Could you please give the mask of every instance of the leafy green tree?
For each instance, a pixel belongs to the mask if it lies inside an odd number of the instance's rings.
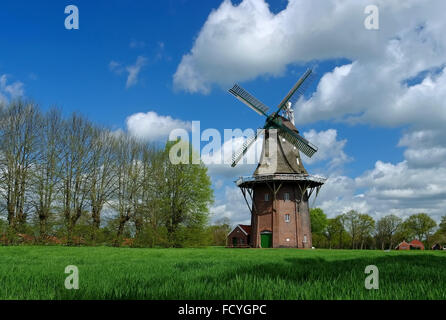
[[[336,243],[338,248],[343,248],[346,236],[346,233],[344,225],[344,215],[340,215],[336,217],[331,219],[328,219],[327,224],[326,231],[325,233],[328,241],[329,247],[330,248],[332,248]]]
[[[169,241],[175,246],[180,245],[180,240],[177,236],[180,227],[185,227],[195,232],[199,229],[205,227],[208,219],[209,207],[213,201],[213,191],[211,187],[211,180],[207,173],[207,168],[200,160],[198,164],[193,164],[193,151],[191,146],[185,141],[178,140],[174,142],[167,142],[165,149],[165,179],[163,200],[165,212],[164,220],[168,233]],[[171,152],[171,148],[177,148],[179,144],[183,144],[182,152],[188,151],[184,160],[189,160],[178,163],[174,163]]]
[[[208,227],[208,231],[210,235],[211,239],[211,244],[217,246],[225,246],[228,233],[231,231],[231,227],[230,222],[228,218],[223,218],[215,223],[215,224]]]
[[[432,244],[437,243],[444,244],[442,245],[446,244],[446,216],[443,216],[441,219],[438,230],[435,233],[431,238]]]
[[[381,249],[384,249],[384,247],[387,243],[389,245],[389,249],[393,248],[393,244],[395,236],[399,229],[401,228],[402,220],[401,218],[395,215],[387,215],[382,218],[377,222],[376,231],[376,237],[381,245]]]
[[[350,211],[343,215],[343,220],[345,223],[345,227],[346,231],[350,234],[351,240],[351,248],[354,249],[356,248],[356,244],[359,238],[360,234],[360,225],[361,221],[360,218],[360,214],[354,210],[350,210]]]
[[[315,233],[320,234],[324,232],[328,222],[327,217],[323,210],[319,208],[314,208],[310,210],[311,228],[311,230],[313,234]]]
[[[326,229],[328,221],[327,222],[327,217],[321,208],[314,208],[310,210],[310,217],[311,223],[312,239],[313,245],[316,247],[321,247],[324,245],[325,239],[326,238],[324,233]]]
[[[360,243],[360,249],[363,249],[366,241],[371,239],[372,237],[372,233],[374,230],[375,226],[375,222],[373,218],[369,215],[365,214],[359,214],[358,239]]]
[[[429,245],[429,239],[432,234],[433,229],[436,227],[436,223],[430,216],[425,213],[419,213],[410,216],[404,223],[408,230],[410,230],[412,233],[418,240],[427,242],[425,243]]]

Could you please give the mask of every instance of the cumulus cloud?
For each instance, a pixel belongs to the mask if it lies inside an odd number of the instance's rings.
[[[236,6],[229,0],[225,0],[218,9],[212,11],[193,44],[191,51],[184,55],[174,76],[174,84],[180,89],[192,92],[208,93],[213,84],[227,85],[232,82],[253,79],[261,75],[281,75],[289,64],[336,58],[346,58],[352,60],[382,60],[387,48],[396,58],[405,58],[404,53],[414,50],[409,54],[423,62],[413,66],[406,72],[413,76],[429,66],[435,66],[444,59],[441,52],[445,42],[442,32],[445,23],[442,14],[446,5],[441,0],[426,2],[414,0],[404,2],[380,0],[374,2],[380,9],[381,28],[377,33],[364,29],[365,7],[371,3],[367,0],[349,0],[345,1],[327,0],[306,1],[290,0],[285,10],[273,15],[265,0],[245,0]],[[394,39],[399,39],[401,46],[392,47],[388,45]],[[435,46],[434,50],[422,55],[426,45]],[[425,22],[429,16],[429,23]]]
[[[233,225],[240,224],[250,224],[250,214],[249,210],[240,190],[236,186],[232,187],[225,187],[225,193],[223,199],[219,201],[210,209],[211,217],[211,222],[215,222],[220,220],[224,218],[228,218]]]
[[[226,0],[216,10],[212,11],[193,44],[191,50],[183,56],[173,79],[176,88],[194,93],[209,93],[214,85],[226,86],[233,82],[251,80],[263,75],[280,76],[291,65],[344,58],[347,62],[322,75],[315,92],[308,98],[302,97],[295,105],[296,122],[308,124],[323,120],[391,127],[404,127],[405,131],[397,146],[403,148],[404,160],[395,164],[377,160],[374,167],[355,178],[346,177],[338,174],[330,176],[317,202],[331,215],[354,209],[376,215],[395,213],[403,216],[423,210],[438,218],[445,206],[446,164],[446,56],[445,18],[446,2],[438,0],[426,1],[417,0],[399,1],[375,0],[380,11],[380,30],[371,31],[364,28],[364,8],[371,3],[367,0],[322,0],[308,1],[290,0],[286,8],[277,14],[272,13],[265,0],[245,0],[236,5]],[[334,131],[326,132],[308,132],[306,137],[321,147],[313,160],[303,159],[310,164],[325,161],[334,168],[351,160],[343,151],[345,142],[338,139]],[[331,139],[332,143],[324,150],[324,143]]]
[[[183,129],[190,130],[191,126],[190,122],[172,118],[173,117],[158,115],[156,112],[150,111],[146,113],[137,113],[133,114],[126,119],[126,123],[128,132],[135,137],[150,141],[154,141],[167,138],[172,130],[177,129]]]
[[[5,103],[12,99],[23,96],[24,94],[24,85],[21,81],[17,81],[10,83],[8,80],[8,76],[4,74],[0,76],[0,103]]]
[[[322,161],[326,161],[328,165],[327,164],[327,169],[331,171],[342,166],[353,159],[344,152],[344,148],[347,142],[347,139],[339,140],[337,138],[337,130],[333,129],[329,129],[324,131],[317,131],[313,129],[307,132],[304,132],[304,137],[319,148],[315,155],[311,158],[306,157],[305,154],[303,160],[305,163],[312,164]]]

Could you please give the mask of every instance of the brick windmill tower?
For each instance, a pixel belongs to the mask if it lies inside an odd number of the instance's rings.
[[[326,179],[321,177],[309,175],[302,163],[299,151],[310,157],[317,151],[316,147],[300,135],[294,124],[294,115],[291,106],[304,91],[303,85],[307,84],[312,71],[308,70],[280,103],[277,111],[267,116],[268,107],[262,103],[238,85],[228,91],[256,112],[267,117],[264,127],[258,130],[257,134],[246,141],[240,150],[234,154],[232,166],[236,166],[260,135],[264,135],[262,152],[260,157],[260,161],[252,176],[239,178],[236,183],[241,190],[251,213],[251,233],[249,237],[249,246],[256,248],[263,248],[267,247],[312,248],[311,227],[309,209],[309,198],[316,189],[316,196]]]

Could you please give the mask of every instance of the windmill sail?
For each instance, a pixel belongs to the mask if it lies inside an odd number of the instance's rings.
[[[232,158],[232,162],[231,166],[234,167],[237,165],[237,164],[246,153],[248,150],[257,139],[265,130],[263,129],[259,131],[255,134],[255,135],[249,138],[245,141],[240,149],[234,154]]]
[[[312,69],[308,69],[305,73],[296,83],[293,87],[281,102],[278,107],[278,111],[276,112],[277,114],[285,107],[287,102],[291,100],[297,92],[297,96],[293,98],[297,98],[304,93],[305,87],[301,87],[305,82],[309,80],[312,73]]]
[[[316,151],[317,153],[317,147],[312,144],[307,140],[298,134],[291,131],[291,130],[282,127],[278,129],[278,134],[296,147],[307,156],[311,158]]]
[[[256,112],[261,115],[265,115],[266,117],[266,114],[269,109],[268,107],[253,96],[248,92],[238,85],[236,83],[233,88],[229,89],[229,92],[232,94],[238,99]]]

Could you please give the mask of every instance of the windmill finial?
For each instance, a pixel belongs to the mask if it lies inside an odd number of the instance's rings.
[[[295,124],[294,111],[292,107],[292,104],[289,100],[286,105],[286,113],[289,120],[294,126]]]

